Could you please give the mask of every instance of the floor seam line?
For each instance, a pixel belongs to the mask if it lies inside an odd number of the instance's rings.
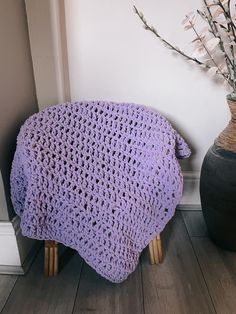
[[[213,306],[213,308],[216,314],[217,314],[217,313],[214,302],[211,295],[206,279],[200,263],[195,249],[191,238],[189,235],[190,243],[191,245],[195,256],[200,270],[205,284],[207,289],[207,291]]]
[[[80,285],[81,281],[82,271],[84,267],[85,262],[84,261],[83,259],[82,262],[80,273],[79,276],[79,280],[76,290],[74,301],[71,314],[72,314],[74,313],[76,301]]]
[[[141,285],[142,299],[142,304],[143,312],[144,314],[147,312],[145,312],[144,297],[143,281],[143,264],[142,266],[143,261],[141,261],[140,269],[141,277]]]

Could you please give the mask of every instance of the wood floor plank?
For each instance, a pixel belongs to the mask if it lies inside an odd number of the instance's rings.
[[[81,276],[80,286],[79,287],[73,314],[85,314],[89,313],[100,314],[143,314],[143,303],[141,277],[140,264],[134,273],[129,276],[127,280],[119,284],[114,284],[104,279],[86,264],[84,265]]]
[[[58,275],[54,277],[45,277],[43,269],[44,263],[43,249],[42,249],[32,266],[29,272],[26,276],[19,277],[15,286],[1,314],[46,314],[67,314],[72,313],[74,302],[79,280],[82,264],[82,260],[77,253],[71,250],[67,249],[59,253],[62,268]]]
[[[208,236],[208,234],[205,222],[201,210],[184,210],[186,211],[181,211],[187,230],[190,236]]]
[[[194,252],[185,226],[180,212],[176,212],[174,219],[170,222],[161,235],[162,239],[164,255],[163,263],[159,265],[150,265],[147,254],[145,254],[142,263],[143,286],[144,304],[145,314],[174,314],[190,314],[209,314],[215,312],[210,296]]]
[[[0,275],[0,313],[3,308],[14,286],[17,279],[17,276],[15,275]]]
[[[236,313],[236,252],[232,252],[224,250],[216,246],[211,240],[207,238],[192,238],[193,245],[203,272],[207,284],[214,304],[216,309],[217,313],[222,314],[229,314]]]

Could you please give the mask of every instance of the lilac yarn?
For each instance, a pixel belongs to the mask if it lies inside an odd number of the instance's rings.
[[[122,282],[137,266],[141,252],[156,235],[161,232],[173,215],[182,195],[183,181],[180,167],[176,157],[184,158],[190,156],[190,150],[185,142],[165,118],[158,113],[141,105],[106,102],[74,102],[50,107],[30,117],[21,128],[17,141],[17,147],[12,165],[11,180],[11,195],[15,211],[21,218],[21,228],[24,236],[37,239],[58,241],[78,251],[88,264],[104,277],[113,282]]]

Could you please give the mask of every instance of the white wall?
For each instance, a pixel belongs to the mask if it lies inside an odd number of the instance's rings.
[[[28,24],[31,51],[36,89],[39,111],[51,105],[68,101],[70,100],[69,87],[68,63],[65,26],[65,17],[64,0],[25,0]]]
[[[229,118],[229,113],[226,105],[225,96],[228,92],[224,86],[215,84],[197,65],[192,65],[165,48],[153,35],[142,28],[141,23],[133,12],[132,5],[136,4],[143,12],[148,20],[169,40],[186,50],[190,49],[189,43],[193,37],[187,32],[183,31],[181,24],[185,14],[195,8],[201,7],[201,0],[182,0],[175,2],[155,0],[138,1],[122,0],[117,1],[105,0],[94,1],[90,0],[65,0],[67,33],[71,95],[72,100],[89,100],[100,99],[118,101],[142,103],[157,109],[168,118],[188,141],[193,151],[192,158],[182,165],[185,171],[199,171],[205,153],[217,135],[225,126]]]

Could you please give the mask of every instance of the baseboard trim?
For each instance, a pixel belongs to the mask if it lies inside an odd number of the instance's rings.
[[[179,204],[176,209],[179,210],[183,211],[184,210],[202,210],[201,205],[199,204],[194,205],[184,204],[183,205]]]
[[[30,266],[34,258],[38,251],[39,247],[41,243],[37,241],[23,237],[23,236],[20,230],[20,220],[18,216],[16,216],[10,221],[0,221],[0,273],[5,274],[16,274],[21,275],[26,273]]]
[[[200,171],[185,171],[187,172],[183,172],[184,182],[183,196],[179,205],[178,204],[178,209],[185,210],[201,210],[201,206],[199,189],[200,177]]]
[[[25,273],[22,267],[20,266],[3,265],[0,265],[0,274],[13,275],[24,275]]]
[[[0,265],[0,274],[15,275],[25,275],[28,271],[38,252],[41,247],[42,246],[40,242],[38,243],[37,243],[35,247],[28,255],[22,266],[12,265]]]

